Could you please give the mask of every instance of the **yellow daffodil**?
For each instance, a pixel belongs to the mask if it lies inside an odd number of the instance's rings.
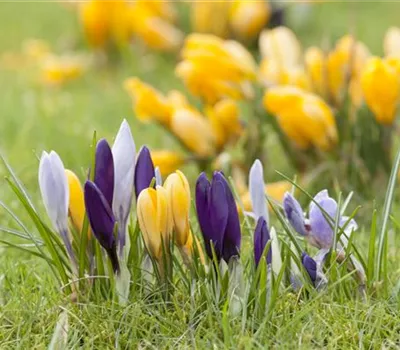
[[[169,240],[172,229],[172,217],[170,208],[168,202],[168,194],[166,189],[160,185],[155,188],[148,188],[141,191],[137,201],[137,215],[140,229],[143,235],[144,241],[149,254],[160,263],[162,258],[164,244],[165,249],[168,249]]]
[[[81,76],[85,69],[85,63],[83,58],[76,56],[60,56],[50,55],[42,62],[41,66],[41,70],[42,80],[44,84],[51,85],[61,85],[65,83],[75,79]]]
[[[179,63],[176,69],[176,73],[183,81],[193,95],[201,97],[210,104],[212,104],[225,97],[230,97],[236,99],[244,97],[247,91],[244,87],[248,81],[255,80],[256,74],[256,64],[250,53],[239,43],[232,41],[225,41],[213,35],[199,34],[192,34],[187,37],[181,53],[183,61]]]
[[[66,169],[65,173],[67,177],[69,189],[69,215],[72,223],[75,229],[80,233],[82,232],[83,224],[85,216],[85,208],[83,190],[79,178],[71,171]]]
[[[191,18],[192,28],[194,32],[200,33],[204,33],[213,34],[220,37],[224,38],[229,35],[229,12],[232,5],[227,1],[193,1],[191,4]]]
[[[125,81],[125,88],[133,100],[133,108],[138,119],[143,122],[154,120],[164,125],[169,125],[171,116],[173,110],[167,98],[154,88],[137,78],[130,78]]]
[[[239,38],[246,39],[251,39],[257,36],[266,25],[271,15],[271,9],[269,3],[265,1],[242,1],[233,1],[230,16],[230,24],[234,32]]]
[[[387,57],[400,57],[400,28],[396,27],[390,27],[386,32],[384,39],[384,52]]]
[[[328,150],[337,143],[337,130],[334,116],[330,108],[322,99],[315,95],[294,87],[275,87],[268,90],[264,97],[264,105],[267,110],[276,116],[279,124],[284,133],[295,143],[297,147],[304,149],[314,146],[324,151]]]
[[[215,151],[215,140],[212,128],[208,120],[200,115],[188,109],[178,109],[173,113],[171,120],[170,129],[181,142],[191,151],[200,157],[209,157],[213,155]]]
[[[364,68],[361,79],[362,89],[366,103],[370,109],[374,114],[377,121],[382,124],[391,125],[395,117],[399,101],[400,95],[399,81],[400,76],[396,68],[385,60],[377,57],[372,57],[367,63]]]
[[[242,124],[240,120],[239,109],[237,103],[233,100],[229,99],[225,99],[218,102],[213,106],[206,107],[206,113],[209,119],[213,129],[216,141],[217,148],[221,148],[228,142],[236,140],[242,134],[243,128]]]
[[[185,160],[182,154],[173,151],[165,150],[156,150],[151,152],[151,157],[153,161],[155,167],[159,167],[161,174],[165,176],[170,174],[175,171],[184,164]]]

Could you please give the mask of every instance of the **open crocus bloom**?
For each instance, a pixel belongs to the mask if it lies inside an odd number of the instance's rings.
[[[284,197],[283,205],[286,217],[294,229],[308,240],[310,244],[320,249],[330,249],[332,245],[334,232],[333,228],[338,208],[337,202],[332,198],[329,195],[327,190],[321,190],[314,198],[310,205],[308,218],[305,217],[303,210],[299,203],[291,194],[287,192]],[[357,223],[352,218],[350,222],[348,217],[339,215],[339,229],[343,229],[347,235],[358,228]],[[325,215],[329,216],[332,220],[328,221]]]

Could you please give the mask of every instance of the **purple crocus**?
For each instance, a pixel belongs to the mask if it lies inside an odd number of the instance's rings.
[[[155,170],[154,166],[149,149],[144,145],[139,152],[136,165],[135,172],[134,181],[136,198],[138,198],[141,191],[149,187],[152,181],[155,176]]]
[[[239,254],[241,239],[240,224],[236,204],[230,188],[222,172],[214,172],[211,183],[203,172],[199,177],[196,184],[196,208],[201,231],[204,239],[207,254],[212,260],[212,251],[210,241],[213,244],[216,255],[218,259],[223,259],[228,262],[230,258]]]
[[[116,221],[112,209],[112,203],[114,183],[114,169],[112,153],[107,141],[104,139],[98,142],[96,149],[96,162],[94,182],[88,180],[85,184],[84,191],[85,206],[92,231],[102,247],[104,248],[109,256],[112,263],[114,272],[119,272],[119,264],[116,251],[116,241],[114,235],[114,228]]]
[[[270,239],[270,235],[266,220],[262,216],[258,219],[254,234],[254,256],[256,265],[257,267],[267,244]],[[270,264],[272,260],[271,248],[269,248],[266,257],[267,264]]]
[[[315,284],[317,277],[317,265],[316,261],[304,252],[303,251],[301,259],[302,263],[302,264],[310,277],[310,278],[314,285]]]
[[[320,249],[329,249],[332,245],[334,232],[333,227],[333,223],[335,220],[338,207],[337,203],[334,199],[330,197],[327,190],[323,190],[316,195],[310,205],[308,218],[305,217],[303,210],[298,202],[290,193],[286,192],[283,203],[285,214],[292,227],[301,235],[305,237],[312,245]],[[339,227],[344,229],[345,233],[349,233],[358,227],[355,220],[351,219],[349,223],[344,227],[349,218],[345,216],[339,216]],[[321,209],[321,207],[332,220],[328,221]]]

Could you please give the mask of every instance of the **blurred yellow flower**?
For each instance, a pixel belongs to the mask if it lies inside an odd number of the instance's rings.
[[[279,203],[282,203],[284,195],[286,192],[291,190],[292,184],[287,181],[278,181],[276,182],[272,182],[265,185],[265,193],[270,199]],[[252,210],[252,204],[250,196],[250,193],[246,190],[241,197],[242,202],[244,210],[248,212]],[[271,207],[268,208],[271,210]]]
[[[396,27],[391,27],[386,31],[384,39],[384,52],[387,57],[391,57],[392,56],[396,57],[400,57],[400,28]]]
[[[172,151],[166,150],[155,150],[151,152],[151,157],[153,161],[155,167],[159,167],[161,174],[164,176],[168,175],[175,171],[183,165],[185,161],[184,157],[180,153]]]
[[[382,124],[389,125],[393,124],[399,102],[400,95],[399,78],[400,78],[398,70],[392,65],[385,60],[377,57],[372,57],[367,63],[364,68],[361,79],[362,89],[366,103],[370,109],[374,114],[377,121]]]
[[[327,69],[328,85],[331,96],[336,104],[340,104],[341,103],[346,92],[346,88],[351,79],[358,79],[365,64],[370,54],[368,49],[362,42],[356,41],[351,35],[346,35],[339,40],[336,45],[334,50],[328,55],[327,62]]]
[[[311,47],[306,50],[304,56],[304,60],[307,74],[308,74],[313,90],[320,95],[326,97],[328,84],[327,83],[327,73],[326,58],[324,53],[321,48],[315,47]]]
[[[193,1],[191,4],[191,17],[192,29],[194,32],[203,33],[213,34],[223,38],[228,37],[229,33],[229,13],[231,5],[228,1]]]
[[[43,40],[37,39],[29,39],[23,42],[23,53],[30,59],[35,61],[39,61],[51,54],[51,50],[49,44]]]
[[[212,104],[225,97],[230,97],[236,99],[244,97],[247,91],[245,85],[250,81],[255,79],[256,75],[256,65],[254,60],[250,53],[239,43],[232,41],[225,41],[213,35],[199,34],[191,34],[186,38],[184,47],[181,53],[183,61],[179,63],[176,69],[176,74],[182,79],[189,90],[194,95],[203,98],[207,103]]]
[[[301,46],[295,34],[287,27],[280,26],[276,28],[262,31],[259,40],[259,48],[263,59],[279,63],[283,67],[297,66],[301,61]]]
[[[79,178],[71,171],[66,169],[65,173],[67,177],[69,189],[69,215],[72,223],[77,232],[80,233],[82,232],[83,224],[85,216],[85,208],[83,190]]]
[[[223,99],[215,104],[214,106],[210,106],[206,107],[206,113],[211,124],[215,136],[216,144],[217,148],[222,149],[226,144],[239,138],[243,131],[243,126],[240,120],[239,109],[237,102],[231,99]]]
[[[264,97],[264,105],[267,111],[275,115],[282,130],[299,148],[304,149],[314,146],[324,151],[330,150],[337,142],[337,132],[335,119],[330,108],[322,99],[315,95],[294,87],[286,87],[275,87],[268,90]]]
[[[160,263],[161,261],[163,250],[163,243],[166,250],[169,244],[170,235],[172,231],[172,217],[171,210],[168,203],[168,194],[166,189],[160,185],[155,188],[148,188],[141,191],[137,201],[137,213],[139,226],[143,236],[145,244],[149,254]]]
[[[200,157],[210,157],[214,155],[215,151],[215,140],[213,131],[211,125],[207,119],[196,113],[188,109],[181,108],[183,109],[177,109],[172,116],[170,126],[171,131],[188,149]]]
[[[248,40],[257,36],[266,25],[271,15],[271,9],[269,3],[266,1],[252,1],[242,0],[242,1],[233,1],[230,16],[230,24],[234,33],[240,38]]]
[[[80,77],[83,73],[86,67],[85,61],[82,57],[69,55],[60,56],[50,55],[45,58],[41,63],[41,76],[43,84],[52,85],[61,85],[65,83]]]
[[[137,118],[143,122],[156,121],[166,126],[169,126],[173,109],[167,98],[154,88],[137,78],[128,78],[124,84],[125,88],[133,100],[133,108]]]

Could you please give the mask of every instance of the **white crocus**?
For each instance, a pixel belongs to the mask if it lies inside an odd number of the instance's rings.
[[[45,208],[54,228],[61,236],[72,261],[75,262],[75,258],[73,252],[68,230],[68,216],[69,194],[68,181],[65,173],[65,169],[62,160],[56,152],[52,151],[48,153],[44,151],[41,157],[39,167],[39,185],[43,201]]]
[[[265,194],[264,176],[263,171],[263,167],[261,161],[257,159],[253,164],[250,170],[249,177],[249,189],[253,212],[256,220],[262,216],[265,220],[269,227],[269,217],[267,204]]]
[[[125,119],[121,125],[112,148],[112,151],[114,163],[114,184],[113,205],[112,209],[119,226],[118,239],[120,251],[121,253],[125,244],[126,234],[126,228],[131,207],[133,193],[136,150],[134,140],[129,125]]]

